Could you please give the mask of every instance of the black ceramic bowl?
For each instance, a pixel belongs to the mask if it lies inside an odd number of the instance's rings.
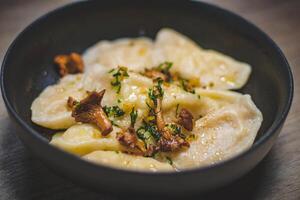
[[[279,133],[288,113],[292,101],[293,91],[293,84],[292,75],[288,64],[283,54],[273,41],[265,34],[253,25],[240,17],[228,11],[203,3],[191,1],[142,1],[138,0],[122,1],[111,0],[109,1],[87,1],[70,4],[47,14],[28,26],[17,38],[9,48],[3,62],[1,74],[1,86],[3,97],[9,113],[21,128],[17,133],[26,146],[39,158],[62,175],[74,181],[95,189],[122,192],[137,192],[147,194],[168,194],[179,195],[205,191],[228,183],[245,174],[261,161],[270,149]],[[253,69],[250,79],[241,92],[251,94],[252,98],[263,114],[264,121],[254,144],[250,150],[229,160],[207,167],[189,170],[178,173],[158,173],[154,174],[113,169],[108,167],[95,165],[84,161],[77,157],[50,146],[48,142],[50,131],[34,125],[30,119],[31,114],[30,107],[31,103],[46,86],[56,83],[59,77],[53,65],[53,57],[58,54],[73,52],[82,52],[88,47],[100,40],[145,35],[153,38],[161,27],[171,27],[188,36],[206,48],[214,49],[232,56],[237,59],[251,64]]]

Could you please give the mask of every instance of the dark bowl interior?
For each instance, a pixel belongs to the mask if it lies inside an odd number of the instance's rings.
[[[184,189],[176,192],[191,191],[202,191],[229,182],[244,174],[257,164],[270,149],[286,117],[292,100],[293,88],[292,76],[288,64],[280,50],[264,33],[243,19],[227,11],[204,3],[188,1],[112,1],[92,1],[75,3],[57,10],[46,15],[32,24],[21,33],[8,50],[2,66],[2,90],[5,102],[12,117],[24,128],[18,134],[27,146],[40,158],[66,176],[97,189],[104,184],[102,178],[108,183],[107,190],[112,186],[129,188],[133,191],[133,186],[137,184],[141,187],[140,191],[148,191],[147,184],[159,181],[162,183],[151,186],[151,190],[165,184],[165,188],[178,188],[171,182],[178,179],[188,183],[180,186]],[[50,146],[46,143],[53,132],[33,124],[30,119],[31,114],[30,107],[32,102],[46,86],[56,83],[59,78],[57,71],[53,64],[53,57],[58,54],[68,53],[73,51],[82,53],[86,48],[103,39],[114,39],[122,37],[137,37],[143,35],[154,38],[158,30],[163,27],[170,27],[188,36],[205,48],[217,50],[252,65],[252,73],[249,81],[240,91],[251,95],[254,101],[263,114],[264,120],[254,145],[249,151],[231,160],[207,168],[191,170],[177,174],[164,174],[150,175],[146,173],[128,172],[90,164]],[[82,170],[90,170],[90,172],[83,172],[76,175],[76,169],[70,170],[67,161],[76,165]],[[127,179],[131,178],[137,182],[131,186],[118,179],[115,175]],[[211,175],[220,176],[208,181]],[[157,193],[166,193],[160,189],[156,189]],[[145,178],[149,183],[140,183]],[[107,182],[108,174],[113,178]],[[192,186],[188,182],[198,183]]]

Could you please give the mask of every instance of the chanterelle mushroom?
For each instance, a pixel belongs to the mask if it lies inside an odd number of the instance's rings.
[[[173,151],[179,150],[181,147],[189,147],[189,143],[179,136],[178,135],[174,135],[170,129],[166,127],[166,125],[164,121],[163,115],[161,107],[162,102],[161,99],[157,99],[157,104],[155,108],[156,117],[156,121],[158,129],[162,136],[159,140],[158,142],[160,147],[160,150],[164,152]]]
[[[154,80],[157,79],[161,79],[166,82],[170,82],[172,78],[170,71],[171,66],[172,68],[173,63],[169,62],[165,62],[153,68],[149,69],[145,69],[145,72],[142,74]]]
[[[150,89],[149,96],[152,101],[153,101],[154,107],[155,117],[157,128],[159,132],[161,135],[160,139],[158,141],[159,149],[164,152],[173,151],[179,150],[182,147],[189,147],[189,143],[182,138],[178,135],[177,134],[173,134],[171,130],[170,129],[166,127],[166,124],[163,117],[162,109],[162,105],[163,91],[161,85],[163,80],[162,79],[158,79],[156,87],[155,85],[151,91]]]
[[[121,144],[126,147],[129,152],[142,155],[146,155],[146,149],[144,143],[137,137],[136,132],[134,128],[134,126],[138,116],[137,111],[134,107],[133,107],[131,111],[130,116],[131,121],[130,125],[131,126],[126,129],[121,130],[123,131],[117,133],[117,138],[120,143]]]
[[[159,71],[155,69],[145,69],[145,71],[143,75],[145,75],[145,76],[150,78],[153,79],[161,78],[162,80],[167,81],[168,79],[167,75],[166,75]]]
[[[80,55],[76,53],[72,53],[69,55],[59,55],[54,58],[54,62],[58,65],[59,69],[59,74],[62,76],[66,76],[64,75],[71,74],[82,73],[84,68],[84,64],[82,59]]]
[[[193,115],[187,110],[188,109],[182,108],[178,116],[178,124],[179,124],[187,130],[190,131],[194,130],[193,129],[194,120],[193,122]]]
[[[72,110],[72,117],[74,117],[76,122],[91,123],[96,125],[100,130],[102,134],[102,135],[106,135],[110,133],[113,129],[111,121],[108,118],[103,109],[101,105],[101,102],[105,92],[105,90],[100,91],[102,92],[89,92],[88,96],[84,99],[79,102],[74,99],[70,96],[68,100],[68,106],[73,109]]]
[[[117,139],[120,143],[121,144],[126,147],[129,152],[136,154],[144,155],[146,151],[145,147],[142,141],[139,140],[136,135],[135,129],[131,127],[127,128],[129,129],[125,129],[120,132],[117,133]]]

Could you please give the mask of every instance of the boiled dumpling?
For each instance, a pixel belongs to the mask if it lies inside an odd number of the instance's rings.
[[[128,67],[131,70],[140,71],[144,69],[140,67],[152,67],[152,55],[153,43],[151,39],[140,37],[142,38],[133,39],[125,38],[112,41],[101,41],[97,43],[86,51],[83,57],[86,67],[86,71],[88,71],[90,66],[94,64],[100,64],[106,67],[107,69],[114,68],[120,65]]]
[[[137,73],[132,72],[128,74],[130,76],[122,81],[122,85],[120,93],[120,97],[121,97],[124,104],[132,105],[133,106],[137,108],[143,109],[147,109],[146,101],[148,97],[148,89],[152,87],[153,83],[151,79],[148,78]]]
[[[174,166],[178,169],[183,169],[208,165],[230,158],[250,148],[253,143],[262,121],[262,113],[256,108],[249,95],[237,95],[235,104],[229,104],[219,109],[209,113],[201,119],[197,120],[193,132],[196,139],[190,143],[190,147],[186,150],[178,153],[173,153],[169,155],[172,158]]]
[[[210,87],[218,89],[237,89],[242,87],[246,83],[251,71],[250,65],[235,60],[230,57],[215,51],[202,49],[194,42],[185,36],[171,29],[163,29],[158,32],[155,43],[155,49],[153,55],[156,65],[162,62],[167,61],[173,62],[173,66],[170,70],[178,72],[186,79],[196,78],[200,78],[200,82],[202,86]]]
[[[33,102],[31,108],[32,112],[32,116],[31,118],[33,122],[39,125],[47,128],[56,129],[64,129],[69,127],[74,124],[75,124],[75,120],[71,116],[71,110],[67,106],[67,100],[69,96],[73,97],[80,100],[86,95],[86,91],[83,89],[82,82],[82,74],[78,75],[68,75],[62,78],[57,84],[50,86],[43,90],[43,91]]]
[[[84,156],[83,158],[89,161],[96,163],[110,166],[123,169],[135,170],[144,171],[150,171],[154,172],[159,171],[172,171],[174,170],[170,164],[158,161],[152,158],[132,155],[126,154],[120,152],[110,151],[96,151]]]
[[[123,149],[119,143],[116,138],[116,132],[120,131],[120,129],[114,126],[114,130],[110,134],[106,136],[102,136],[102,135],[98,128],[92,125],[88,124],[78,124],[73,126],[68,129],[63,133],[58,133],[53,136],[49,144],[51,144],[71,153],[79,155],[84,155],[97,150],[111,150],[118,151]]]
[[[88,91],[95,91],[99,92],[105,89],[105,94],[103,97],[101,104],[104,105],[111,106],[116,104],[117,102],[117,98],[118,98],[115,90],[113,90],[111,85],[112,77],[107,68],[99,64],[95,64],[91,66],[90,65],[90,70],[86,72],[85,73],[83,77],[83,88]]]

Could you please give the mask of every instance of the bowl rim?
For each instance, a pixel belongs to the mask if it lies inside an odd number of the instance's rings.
[[[9,46],[3,59],[0,74],[1,91],[4,102],[8,112],[12,115],[16,122],[29,134],[55,151],[70,159],[76,160],[87,166],[99,169],[107,170],[112,172],[125,173],[133,175],[140,175],[144,176],[147,175],[154,176],[185,175],[195,173],[204,173],[209,170],[215,169],[233,162],[242,158],[250,154],[269,140],[283,124],[290,110],[293,98],[294,88],[294,84],[292,72],[289,63],[281,50],[275,42],[263,31],[251,22],[239,15],[231,11],[216,5],[205,2],[195,0],[181,1],[181,3],[186,2],[184,3],[197,4],[194,6],[204,6],[217,12],[221,12],[227,16],[235,18],[253,29],[260,34],[260,35],[276,52],[279,56],[284,67],[287,71],[289,92],[282,113],[277,113],[276,117],[272,123],[272,124],[258,140],[247,150],[232,157],[208,166],[198,167],[188,169],[178,172],[152,172],[122,169],[94,163],[86,161],[81,158],[80,157],[62,150],[49,144],[48,140],[41,136],[39,132],[33,129],[30,124],[26,123],[18,114],[11,103],[8,98],[7,91],[4,79],[5,74],[8,67],[7,60],[12,50],[24,34],[50,16],[52,16],[64,11],[66,9],[72,9],[72,7],[91,2],[82,0],[69,3],[49,11],[41,16],[35,19],[20,32],[18,34]]]

